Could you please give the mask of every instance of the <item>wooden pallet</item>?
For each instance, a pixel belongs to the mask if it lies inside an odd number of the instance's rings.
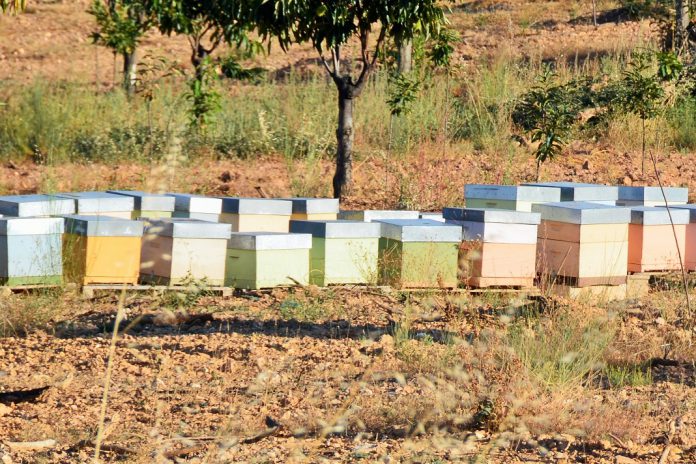
[[[82,288],[82,295],[86,298],[93,298],[99,294],[106,294],[110,293],[115,294],[122,291],[130,292],[145,293],[152,292],[156,293],[173,292],[202,292],[211,293],[217,296],[227,297],[233,294],[234,289],[229,287],[209,287],[205,288],[185,286],[146,285],[119,285],[96,284],[92,285],[84,285]]]

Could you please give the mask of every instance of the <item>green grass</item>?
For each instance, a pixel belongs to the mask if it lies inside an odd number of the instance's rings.
[[[652,374],[649,367],[641,365],[606,365],[602,372],[606,378],[608,385],[612,388],[620,388],[628,386],[632,387],[649,385],[652,384]]]

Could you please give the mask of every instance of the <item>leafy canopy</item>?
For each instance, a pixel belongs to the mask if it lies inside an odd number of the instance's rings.
[[[101,0],[94,0],[88,12],[94,16],[99,29],[91,34],[93,42],[111,49],[116,53],[129,54],[136,50],[141,38],[154,25],[154,19],[146,13],[144,4],[138,0],[122,0],[115,2],[105,2]]]

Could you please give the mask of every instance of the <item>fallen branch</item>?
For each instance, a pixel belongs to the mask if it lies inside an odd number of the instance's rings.
[[[45,449],[54,448],[57,444],[56,440],[50,439],[46,439],[46,440],[26,442],[5,442],[6,445],[11,449],[15,451],[22,451],[41,450]]]

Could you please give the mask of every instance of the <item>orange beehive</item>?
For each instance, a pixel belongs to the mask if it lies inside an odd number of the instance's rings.
[[[631,211],[631,223],[629,227],[628,272],[668,271],[681,269],[682,260],[685,254],[686,230],[690,217],[689,211],[682,209],[670,209],[655,207],[634,207]]]
[[[684,253],[683,257],[685,265],[685,269],[689,271],[696,271],[696,204],[686,204],[684,205],[673,206],[669,209],[673,212],[678,209],[686,210],[690,212],[690,223],[686,225],[685,236]]]

